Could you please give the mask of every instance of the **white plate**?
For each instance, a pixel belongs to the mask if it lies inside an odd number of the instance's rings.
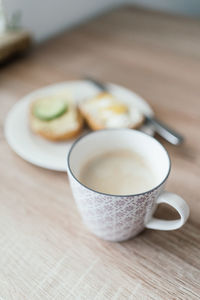
[[[65,142],[51,142],[33,134],[30,130],[28,122],[29,104],[39,96],[52,94],[66,89],[71,93],[75,101],[79,102],[96,94],[99,90],[92,84],[85,81],[70,81],[47,86],[29,94],[15,104],[9,113],[6,120],[5,127],[5,135],[8,142],[12,149],[21,157],[32,164],[45,168],[58,171],[66,171],[66,156],[74,140],[72,140]],[[118,98],[126,103],[133,103],[144,113],[152,116],[153,112],[147,102],[136,94],[129,90],[120,86],[112,84],[108,84],[110,91]],[[140,129],[153,136],[153,130],[149,127],[144,126]]]

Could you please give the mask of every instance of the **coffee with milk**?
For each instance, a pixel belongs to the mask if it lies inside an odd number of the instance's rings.
[[[151,168],[146,160],[140,154],[136,153],[129,149],[125,150],[123,149],[104,153],[93,158],[84,164],[80,172],[79,180],[86,186],[91,189],[103,193],[117,195],[126,195],[142,193],[151,189],[156,186],[156,182],[153,170]]]

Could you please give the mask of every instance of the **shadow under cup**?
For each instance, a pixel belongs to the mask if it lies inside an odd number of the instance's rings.
[[[155,139],[139,131],[127,129],[109,129],[93,132],[80,138],[74,143],[68,155],[68,172],[71,188],[79,211],[88,229],[96,235],[106,240],[115,241],[123,241],[135,236],[145,228],[156,208],[156,200],[163,190],[165,183],[170,171],[170,159],[168,154],[164,147]],[[143,193],[131,195],[114,195],[97,192],[83,185],[79,180],[80,171],[86,162],[97,156],[112,151],[121,149],[132,150],[136,153],[139,153],[149,164],[155,175],[156,184],[154,188],[148,191],[143,191]]]

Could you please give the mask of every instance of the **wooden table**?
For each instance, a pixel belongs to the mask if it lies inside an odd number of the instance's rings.
[[[199,197],[200,175],[200,45],[200,21],[149,12],[130,7],[126,7],[110,13],[91,22],[55,38],[34,49],[30,55],[2,68],[0,76],[0,95],[1,101],[0,118],[1,122],[0,143],[1,170],[0,189],[0,300],[75,299],[140,299],[200,299],[200,201]],[[186,225],[178,231],[166,232],[147,230],[135,239],[122,243],[111,243],[100,240],[89,233],[82,223],[74,203],[66,174],[45,170],[34,166],[22,160],[8,147],[3,134],[3,125],[7,112],[22,96],[44,85],[81,77],[85,73],[102,79],[121,84],[135,91],[147,99],[154,109],[158,117],[184,134],[186,141],[184,145],[178,148],[163,142],[172,157],[172,170],[167,187],[169,191],[177,192],[187,200],[191,209],[191,215]],[[176,217],[175,213],[162,206],[156,214],[161,217]]]

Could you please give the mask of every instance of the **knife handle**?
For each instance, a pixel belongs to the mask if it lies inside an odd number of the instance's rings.
[[[180,145],[184,140],[183,136],[178,133],[174,130],[169,127],[159,120],[153,117],[150,117],[146,116],[147,122],[148,122],[153,125],[154,130],[162,137],[172,144],[175,145]]]

